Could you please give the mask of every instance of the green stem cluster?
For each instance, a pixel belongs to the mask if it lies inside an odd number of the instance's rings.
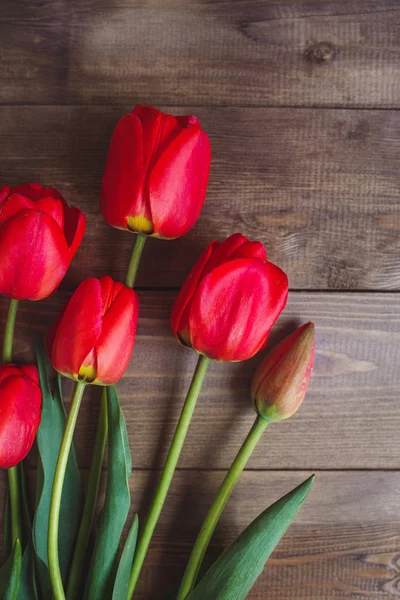
[[[269,422],[258,416],[255,421],[249,433],[234,460],[224,480],[204,521],[194,546],[182,580],[178,595],[176,600],[184,600],[194,587],[205,553],[218,522],[229,498],[238,480],[254,449]]]
[[[69,576],[67,591],[67,600],[75,600],[78,596],[81,579],[84,560],[88,545],[89,537],[95,513],[103,463],[108,431],[107,404],[107,388],[103,388],[100,411],[92,460],[86,497],[79,531]]]
[[[55,600],[65,600],[65,597],[59,562],[58,544],[59,519],[63,486],[68,459],[73,439],[74,432],[81,402],[86,384],[83,382],[77,382],[74,391],[62,441],[59,452],[54,478],[50,508],[48,538],[48,548],[49,570],[53,593]]]
[[[78,596],[84,558],[87,550],[89,536],[93,521],[96,506],[107,435],[107,394],[105,388],[103,392],[102,401],[90,474],[87,493],[70,572],[66,596],[64,590],[60,568],[58,550],[58,541],[59,521],[63,486],[67,464],[84,389],[85,383],[77,382],[74,392],[58,457],[53,485],[49,519],[48,548],[49,570],[53,593],[55,600],[74,600]],[[125,281],[126,285],[133,288],[141,256],[146,239],[145,235],[138,233],[134,246]]]
[[[132,597],[140,574],[147,551],[156,525],[164,504],[179,458],[196,404],[209,363],[209,358],[200,355],[175,432],[166,461],[161,477],[146,520],[142,533],[141,533],[135,555],[128,588],[128,598]]]

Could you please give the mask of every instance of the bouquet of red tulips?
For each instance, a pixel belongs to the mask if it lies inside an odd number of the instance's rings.
[[[13,363],[13,335],[19,301],[39,301],[57,290],[83,238],[86,219],[78,208],[71,208],[56,189],[33,183],[0,189],[0,293],[10,297],[0,372],[0,467],[8,470],[9,492],[4,518],[4,561],[0,573],[0,597],[9,600],[127,600],[133,597],[153,534],[177,466],[210,360],[225,362],[248,360],[265,347],[270,330],[286,304],[289,283],[284,272],[267,258],[264,246],[237,232],[224,241],[212,241],[194,265],[175,302],[171,315],[171,329],[178,342],[198,354],[198,361],[155,494],[143,520],[135,515],[124,534],[131,505],[129,482],[132,466],[124,417],[119,404],[116,385],[131,360],[140,305],[133,286],[146,238],[174,239],[182,236],[197,223],[205,198],[211,158],[209,139],[195,116],[175,117],[149,107],[137,106],[117,123],[111,142],[101,189],[101,213],[111,226],[131,232],[135,241],[124,284],[109,277],[85,279],[77,288],[47,335],[47,355],[58,376],[50,386],[43,343],[36,343],[37,366]],[[313,323],[304,324],[266,355],[254,376],[250,393],[256,414],[254,424],[243,442],[204,519],[181,581],[164,597],[176,600],[244,600],[270,555],[304,501],[312,483],[313,476],[270,506],[212,563],[204,567],[204,558],[211,538],[232,491],[255,446],[269,423],[291,417],[303,402],[313,365],[315,338]],[[73,437],[86,385],[99,385],[100,412],[88,484],[83,494],[73,446]],[[22,462],[37,439],[38,471],[35,494],[28,495]],[[97,520],[99,484],[107,441],[108,465],[105,499]],[[63,376],[76,381],[67,416],[64,410],[62,385]]]

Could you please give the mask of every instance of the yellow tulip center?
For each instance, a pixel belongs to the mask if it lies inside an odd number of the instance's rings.
[[[81,366],[79,370],[78,377],[79,380],[81,380],[89,382],[93,382],[96,378],[97,374],[93,366],[89,365],[87,366]]]
[[[153,231],[153,223],[148,219],[142,216],[139,215],[135,216],[131,216],[127,217],[127,224],[130,231],[137,232],[147,234],[151,234]]]

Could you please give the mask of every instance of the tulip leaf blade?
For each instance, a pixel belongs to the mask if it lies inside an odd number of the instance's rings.
[[[257,517],[216,561],[210,568],[191,593],[187,596],[187,600],[203,600],[208,597],[214,600],[244,600],[262,571],[267,560],[300,509],[307,496],[315,476],[311,477],[273,504]]]
[[[17,539],[14,544],[12,552],[0,570],[0,597],[4,600],[17,600],[20,586],[20,582],[22,565],[22,551],[20,541]]]
[[[130,508],[130,500],[129,479],[132,468],[132,464],[125,420],[119,402],[115,387],[114,385],[107,387],[108,411],[108,463],[107,480],[105,500],[99,520],[99,524],[85,597],[88,600],[107,600],[111,597],[118,566],[118,553],[121,536]]]
[[[130,577],[136,545],[138,533],[138,525],[139,523],[137,514],[135,514],[125,544],[121,557],[114,585],[112,600],[125,600],[128,596],[129,579]]]
[[[62,398],[60,376],[58,376],[57,383],[53,394],[51,393],[45,361],[45,351],[42,344],[36,341],[36,353],[42,396],[42,418],[37,434],[37,443],[39,455],[38,483],[39,493],[33,526],[33,542],[34,550],[39,560],[38,574],[42,592],[47,599],[50,588],[48,572],[48,562],[47,545],[49,513],[54,476],[58,454],[65,426],[66,416]],[[59,536],[59,554],[62,577],[66,581],[80,520],[81,496],[81,483],[74,450],[72,446],[68,461],[64,483],[60,513]]]
[[[34,559],[33,544],[32,546],[32,539],[28,544],[24,552],[22,559],[21,579],[21,583],[18,596],[18,600],[38,600],[35,580]]]

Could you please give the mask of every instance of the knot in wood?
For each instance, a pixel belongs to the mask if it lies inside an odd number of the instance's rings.
[[[306,58],[312,62],[321,64],[330,62],[334,59],[337,54],[337,50],[333,44],[329,42],[318,42],[307,49],[305,54]]]

